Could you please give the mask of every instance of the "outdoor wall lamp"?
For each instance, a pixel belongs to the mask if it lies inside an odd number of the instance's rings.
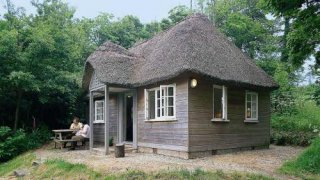
[[[197,80],[193,78],[193,79],[190,80],[190,86],[191,88],[195,88],[197,85]]]

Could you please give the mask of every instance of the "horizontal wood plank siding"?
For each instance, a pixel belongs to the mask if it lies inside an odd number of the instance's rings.
[[[231,122],[211,122],[213,115],[213,83],[198,76],[198,86],[195,88],[189,88],[189,151],[191,152],[224,149],[265,145],[269,145],[270,131],[270,92],[266,91],[258,91],[258,113],[259,123],[244,123],[245,117],[245,95],[246,89],[232,87],[228,87],[228,118]]]
[[[109,135],[110,139],[112,136],[115,142],[117,140],[118,122],[118,102],[117,95],[115,94],[110,94],[109,97],[109,106],[110,110],[109,121]],[[93,126],[93,134],[94,140],[95,142],[104,143],[104,123],[94,123]]]
[[[170,149],[174,149],[174,147],[180,147],[175,150],[180,150],[187,151],[188,143],[188,85],[188,81],[186,77],[180,77],[167,81],[161,82],[156,84],[138,88],[138,146],[142,146],[155,148]],[[171,122],[145,122],[145,116],[144,89],[149,89],[163,85],[171,84],[176,82],[176,117],[177,121]]]

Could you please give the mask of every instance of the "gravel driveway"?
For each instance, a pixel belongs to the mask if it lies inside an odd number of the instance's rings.
[[[221,155],[215,155],[210,157],[187,160],[160,155],[140,153],[126,153],[126,158],[114,158],[114,154],[106,156],[96,154],[86,150],[82,150],[70,151],[54,149],[50,147],[40,149],[36,151],[37,157],[42,160],[49,159],[60,158],[73,163],[81,163],[85,164],[99,172],[108,173],[115,173],[124,172],[130,169],[141,170],[147,172],[163,170],[173,170],[182,168],[192,170],[196,168],[200,168],[206,170],[223,170],[224,172],[233,171],[238,171],[256,173],[274,177],[277,179],[285,179],[289,178],[294,179],[293,177],[284,176],[277,173],[277,170],[285,161],[295,157],[304,149],[300,147],[280,146],[275,146],[271,145],[269,149],[259,150],[253,150]]]

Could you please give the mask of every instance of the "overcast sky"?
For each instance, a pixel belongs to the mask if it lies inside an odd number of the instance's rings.
[[[168,11],[174,7],[180,5],[185,5],[189,6],[190,0],[63,0],[68,3],[72,6],[76,8],[76,12],[75,17],[86,17],[91,18],[96,17],[99,13],[104,12],[112,13],[117,17],[122,17],[126,15],[134,15],[138,17],[143,23],[150,22],[156,20],[160,20],[167,16]],[[34,13],[34,9],[31,5],[29,0],[12,0],[16,6],[24,7],[28,13]],[[0,0],[0,14],[3,14],[4,9],[2,8],[5,4],[5,0]]]

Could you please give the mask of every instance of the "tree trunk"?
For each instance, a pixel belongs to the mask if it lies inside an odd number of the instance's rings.
[[[22,96],[22,90],[18,90],[16,93],[17,100],[16,103],[15,116],[14,125],[14,129],[13,127],[14,132],[16,132],[18,125],[19,119],[19,115],[20,107]]]
[[[288,17],[284,17],[284,34],[282,40],[282,45],[281,60],[283,62],[288,62],[288,56],[287,41],[287,36],[289,32],[290,28],[290,18]]]

